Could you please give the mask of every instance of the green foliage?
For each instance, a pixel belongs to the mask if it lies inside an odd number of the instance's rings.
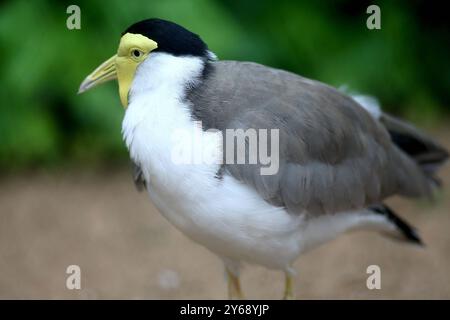
[[[67,30],[66,25],[66,8],[73,2],[20,0],[3,3],[0,8],[0,98],[0,170],[67,163],[79,163],[84,164],[123,161],[127,156],[121,139],[120,126],[123,111],[119,101],[116,84],[110,83],[80,96],[76,95],[79,84],[90,71],[115,52],[121,31],[133,22],[150,17],[158,17],[174,21],[201,35],[210,48],[222,59],[250,60],[285,69],[338,86],[345,84],[353,90],[377,96],[387,110],[415,119],[433,121],[447,113],[450,99],[449,29],[443,8],[417,1],[380,1],[382,20],[382,30],[367,30],[366,25],[366,9],[369,4],[364,1],[261,1],[202,0],[128,1],[78,1],[81,11],[81,30]]]

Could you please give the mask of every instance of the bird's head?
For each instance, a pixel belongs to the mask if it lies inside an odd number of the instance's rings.
[[[80,86],[79,93],[84,92],[100,84],[114,79],[118,79],[120,100],[125,109],[128,104],[128,94],[137,69],[141,63],[152,56],[152,53],[158,52],[170,54],[176,56],[191,56],[205,58],[209,58],[209,52],[205,43],[201,40],[199,36],[174,23],[159,19],[148,19],[136,23],[127,28],[122,34],[117,52],[116,54],[96,68],[92,73],[87,76]]]

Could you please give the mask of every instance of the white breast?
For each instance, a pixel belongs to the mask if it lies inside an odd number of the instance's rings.
[[[141,168],[145,177],[150,198],[165,217],[174,225],[188,236],[221,256],[263,265],[270,268],[286,269],[302,250],[309,245],[303,231],[307,226],[302,215],[290,215],[284,209],[275,207],[263,200],[256,191],[227,175],[220,179],[215,177],[220,165],[216,163],[178,164],[173,162],[173,150],[178,143],[174,139],[174,132],[182,130],[193,135],[202,131],[191,117],[188,104],[181,99],[186,83],[195,80],[202,68],[201,60],[194,58],[181,58],[163,54],[155,54],[138,68],[130,94],[130,102],[123,121],[123,135],[130,152],[130,156]],[[218,159],[222,158],[220,136],[213,133],[203,133],[206,143],[202,144],[203,148]]]

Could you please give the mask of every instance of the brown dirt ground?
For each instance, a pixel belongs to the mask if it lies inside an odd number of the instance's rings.
[[[220,299],[227,297],[221,262],[207,250],[189,240],[162,218],[143,193],[136,192],[127,169],[108,174],[95,174],[83,172],[23,175],[2,179],[0,185],[0,298],[65,299]],[[297,271],[296,291],[298,299],[420,299],[450,298],[450,164],[441,173],[446,187],[434,206],[420,202],[412,202],[396,198],[388,202],[395,210],[419,228],[426,245],[425,249],[398,243],[374,233],[360,232],[345,235],[301,257],[294,266]],[[283,290],[283,275],[279,272],[266,270],[260,267],[250,266],[244,270],[242,280],[247,297],[255,299],[279,299]],[[82,271],[82,290],[68,290],[65,286],[67,265],[78,264]],[[372,264],[380,265],[382,274],[382,290],[367,290],[366,285],[366,267]],[[450,131],[439,132],[440,140],[450,147]]]

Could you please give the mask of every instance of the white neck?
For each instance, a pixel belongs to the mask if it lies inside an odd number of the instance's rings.
[[[186,175],[186,166],[174,164],[172,158],[174,147],[178,142],[173,134],[181,130],[186,131],[193,135],[196,131],[192,129],[201,130],[192,118],[189,103],[183,99],[187,87],[194,85],[200,79],[205,63],[201,58],[189,57],[176,57],[167,54],[155,53],[140,65],[137,71],[131,87],[129,98],[130,103],[126,111],[122,126],[123,137],[130,152],[131,158],[141,167],[147,179],[150,174],[158,176],[153,181],[159,180],[161,185],[171,184],[166,180],[173,179],[175,183],[180,175]],[[201,169],[208,171],[208,175],[213,176],[218,169],[216,164]],[[214,140],[207,146],[213,150],[220,150]]]
[[[137,69],[129,94],[129,102],[123,123],[122,130],[125,141],[131,152],[131,143],[134,136],[133,131],[139,124],[145,120],[146,126],[153,126],[162,129],[163,127],[166,133],[186,123],[190,118],[190,113],[185,104],[180,104],[187,87],[195,85],[199,79],[204,67],[204,61],[198,57],[176,57],[172,55],[163,53],[154,53],[149,56]]]
[[[204,67],[204,62],[202,58],[189,56],[185,57],[178,57],[164,53],[153,53],[143,62],[138,67],[133,81],[131,87],[129,96],[131,105],[133,98],[143,93],[147,94],[151,91],[162,89],[168,87],[177,94],[183,94],[175,89],[183,89],[187,86],[194,85],[198,80]]]

